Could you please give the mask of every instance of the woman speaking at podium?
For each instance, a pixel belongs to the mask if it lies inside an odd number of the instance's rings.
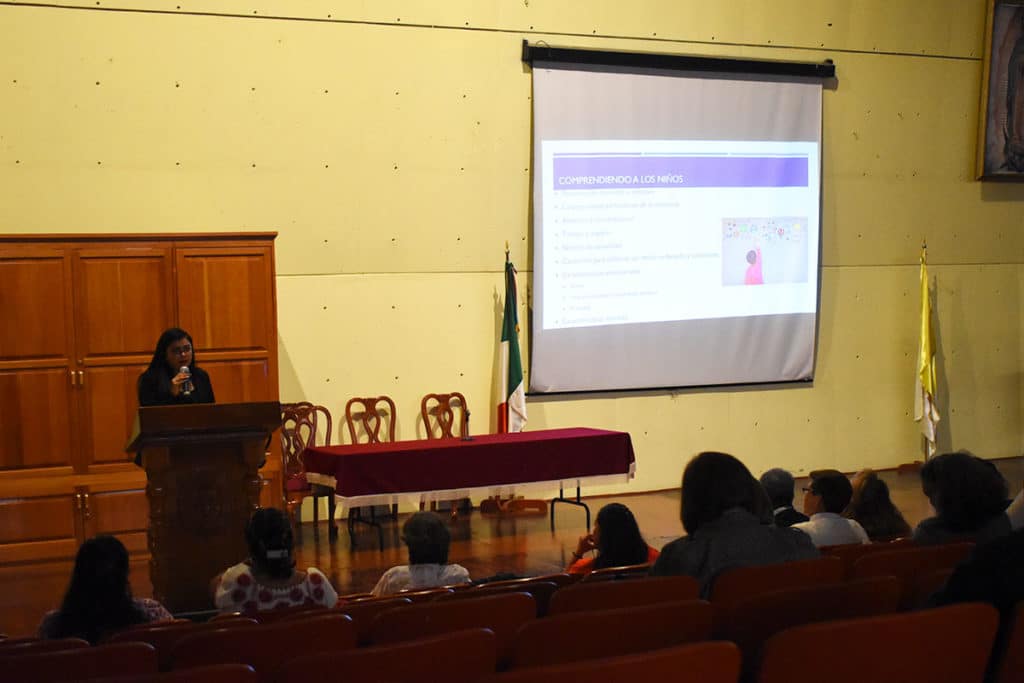
[[[215,402],[213,388],[208,374],[195,364],[193,343],[190,334],[179,328],[169,328],[161,334],[149,366],[139,377],[137,383],[139,406],[159,406],[210,403]]]

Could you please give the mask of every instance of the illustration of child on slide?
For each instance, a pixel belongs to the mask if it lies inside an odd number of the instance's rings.
[[[746,260],[748,264],[746,271],[744,284],[749,285],[759,285],[764,284],[762,269],[762,253],[759,245],[746,253]]]

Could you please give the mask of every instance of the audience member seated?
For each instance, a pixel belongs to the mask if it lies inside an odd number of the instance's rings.
[[[1024,601],[1024,528],[983,544],[977,545],[968,559],[957,566],[943,588],[930,599],[930,606],[938,606],[968,602],[987,602],[1000,611],[1000,629],[996,639],[995,654],[989,668],[998,664],[1006,647],[1016,605]],[[985,680],[994,680],[991,673]]]
[[[451,535],[443,520],[436,513],[424,511],[413,514],[403,525],[402,538],[408,549],[409,564],[392,567],[384,573],[372,591],[373,595],[378,596],[410,589],[422,589],[470,582],[468,570],[457,564],[448,564],[448,557]]]
[[[134,625],[172,619],[172,615],[156,600],[133,598],[128,580],[129,566],[128,554],[123,544],[113,536],[98,536],[88,540],[79,548],[69,585],[60,608],[47,614],[38,629],[38,635],[42,638],[53,639],[73,637],[83,638],[94,644],[111,634]]]
[[[730,455],[716,452],[704,452],[692,459],[684,469],[681,496],[681,522],[689,535],[666,545],[651,570],[651,575],[691,575],[700,581],[703,595],[708,596],[712,580],[721,572],[734,567],[772,564],[816,558],[818,553],[808,535],[790,528],[777,528],[772,522],[772,508],[765,491],[742,462]]]
[[[993,464],[966,452],[954,452],[935,456],[926,462],[920,472],[922,490],[931,503],[936,515],[920,522],[913,532],[914,541],[921,544],[940,544],[962,541],[986,542],[1007,534],[1013,529],[1021,526],[1019,500],[1007,508],[1008,487],[1006,482]]]
[[[337,593],[323,573],[312,566],[305,571],[295,570],[292,530],[287,515],[276,508],[264,508],[254,512],[245,529],[245,535],[250,554],[248,559],[229,568],[215,579],[214,603],[221,612],[244,612],[249,613],[303,605],[333,607],[337,601]]]
[[[866,469],[855,475],[852,481],[852,499],[843,514],[846,518],[854,520],[861,526],[873,542],[883,542],[910,535],[911,528],[901,513],[892,502],[887,484],[872,469]]]
[[[573,554],[574,560],[567,569],[567,573],[575,575],[585,575],[596,569],[653,563],[659,555],[658,551],[647,544],[641,534],[633,514],[626,506],[618,503],[611,503],[601,508],[596,517],[592,533],[580,537],[576,550]],[[597,557],[583,557],[584,553],[597,550]]]
[[[794,509],[793,505],[795,482],[791,473],[781,468],[775,468],[769,470],[762,475],[760,481],[766,492],[772,505],[775,525],[779,527],[788,527],[801,522],[806,522],[810,518]]]
[[[852,497],[852,486],[848,478],[842,473],[836,470],[819,470],[811,473],[809,486],[805,488],[804,510],[810,514],[810,521],[792,526],[809,535],[815,546],[820,547],[871,542],[868,535],[858,522],[844,518],[840,515],[848,506]]]

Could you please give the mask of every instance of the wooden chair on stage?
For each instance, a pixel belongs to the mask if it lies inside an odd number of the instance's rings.
[[[597,610],[565,614],[529,622],[519,629],[514,640],[512,668],[544,666],[651,651],[693,642],[705,641],[711,639],[713,620],[713,607],[706,601],[694,601],[668,602],[608,610]]]
[[[307,447],[319,445],[331,445],[332,417],[325,407],[306,402],[282,403],[282,424],[280,432],[282,445],[284,489],[286,509],[295,528],[295,542],[301,544],[301,505],[304,498],[312,495],[313,501],[314,533],[318,535],[319,511],[318,499],[326,497],[328,501],[329,539],[333,541],[337,536],[337,529],[334,520],[336,506],[334,490],[329,486],[312,484],[308,481],[303,461],[303,452]],[[324,434],[323,442],[318,444],[318,430]]]
[[[45,683],[61,681],[79,681],[91,678],[106,678],[142,674],[155,674],[158,670],[157,653],[153,647],[144,643],[119,643],[55,652],[43,652],[22,655],[0,656],[0,680],[24,683]]]
[[[726,642],[703,642],[683,645],[639,654],[594,659],[567,664],[521,669],[480,679],[480,683],[563,683],[567,681],[586,681],[590,683],[620,683],[624,681],[671,681],[675,683],[736,683],[740,665],[739,651],[734,644]]]
[[[421,400],[421,414],[426,432],[426,439],[463,438],[469,435],[469,420],[470,412],[464,396],[458,392],[444,394],[428,393]]]
[[[305,656],[292,662],[276,683],[304,683],[319,678],[321,672],[337,672],[337,679],[349,683],[419,683],[427,680],[448,683],[473,683],[484,676],[494,673],[496,666],[496,641],[494,633],[487,629],[477,628],[436,635],[412,641],[334,653]]]
[[[375,397],[353,397],[346,403],[344,412],[347,427],[352,444],[395,442],[395,429],[396,409],[393,400],[385,395]],[[383,532],[376,518],[378,513],[387,509],[387,505],[354,507],[348,511],[348,529],[352,545],[356,544],[354,529],[355,523],[363,523],[376,528],[380,547],[383,551]],[[390,517],[397,520],[398,507],[396,502],[390,505]],[[369,519],[364,518],[364,511],[368,511]]]
[[[438,439],[468,438],[470,412],[465,397],[459,392],[441,394],[428,393],[421,400],[421,413],[427,440]],[[468,509],[472,505],[467,497],[451,503],[451,518],[457,517],[459,508]],[[431,501],[430,510],[437,510],[437,501]]]
[[[864,683],[980,683],[983,678],[998,623],[998,612],[989,605],[975,603],[867,618],[819,623],[788,629],[770,638],[765,646],[757,680],[761,683]]]

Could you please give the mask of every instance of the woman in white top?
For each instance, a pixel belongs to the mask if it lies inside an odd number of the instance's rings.
[[[470,578],[467,569],[457,564],[448,564],[448,557],[451,535],[443,520],[433,512],[418,512],[411,516],[403,525],[402,537],[408,549],[409,564],[393,567],[386,571],[371,592],[377,596],[409,589],[422,589],[469,582]]]
[[[251,613],[303,605],[333,607],[337,601],[337,594],[325,575],[313,566],[304,571],[296,570],[293,555],[293,536],[288,518],[282,511],[272,508],[258,509],[250,519],[245,533],[250,555],[248,559],[229,568],[215,580],[214,601],[219,611]]]

